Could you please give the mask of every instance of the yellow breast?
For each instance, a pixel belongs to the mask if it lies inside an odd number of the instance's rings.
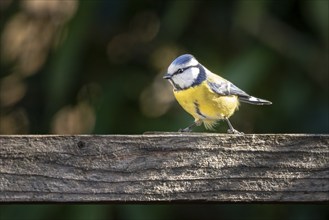
[[[181,106],[190,114],[197,120],[207,121],[212,120],[217,120],[222,119],[225,117],[230,117],[237,109],[239,105],[238,97],[234,96],[222,96],[215,93],[209,88],[206,81],[198,85],[184,90],[174,91],[175,97]]]

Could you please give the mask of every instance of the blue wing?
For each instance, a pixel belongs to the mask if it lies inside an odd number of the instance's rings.
[[[222,96],[227,96],[234,95],[238,97],[241,102],[250,103],[248,104],[264,105],[268,105],[272,104],[271,102],[263,99],[261,99],[251,96],[230,82],[216,75],[213,75],[207,82],[208,85],[211,90],[215,93]]]
[[[212,82],[208,81],[208,85],[211,89],[214,92],[220,95],[228,96],[231,95],[235,95],[239,97],[249,97],[249,95],[245,92],[230,82],[228,81],[224,81],[219,83],[215,82]]]

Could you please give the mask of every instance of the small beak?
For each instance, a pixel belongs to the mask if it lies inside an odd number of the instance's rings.
[[[165,79],[171,79],[172,75],[171,75],[167,73],[168,74],[166,74],[162,77]]]

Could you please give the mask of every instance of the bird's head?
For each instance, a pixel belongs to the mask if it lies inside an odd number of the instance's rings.
[[[169,80],[173,86],[175,90],[181,90],[189,88],[198,85],[203,82],[206,78],[205,68],[191,55],[189,54],[185,54],[178,57],[172,62],[168,68],[167,74],[165,74],[163,78]]]

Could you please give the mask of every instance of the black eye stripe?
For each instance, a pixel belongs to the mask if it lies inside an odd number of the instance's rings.
[[[178,69],[174,74],[173,72],[173,75],[177,75],[182,73],[186,70],[190,68],[197,67],[199,67],[199,65],[194,65],[196,66],[191,66],[183,68]]]

